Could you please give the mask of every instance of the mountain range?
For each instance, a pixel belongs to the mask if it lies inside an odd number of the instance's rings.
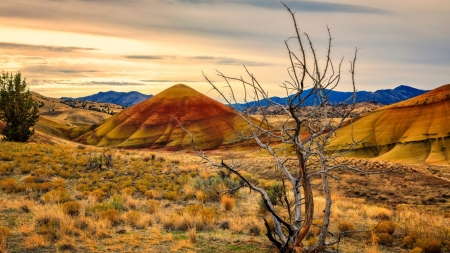
[[[146,95],[136,91],[126,92],[106,91],[108,92],[101,92],[88,96],[83,97],[75,98],[76,100],[87,101],[107,103],[111,103],[121,105],[125,107],[129,107],[133,105],[137,104],[152,97],[154,95]]]
[[[395,103],[409,99],[418,96],[427,92],[427,90],[422,90],[407,86],[402,85],[392,89],[388,89],[378,90],[374,92],[366,91],[356,91],[356,103],[365,102],[375,102],[380,104],[387,105]],[[348,103],[352,96],[354,92],[343,92],[331,90],[329,93],[328,102],[335,105],[342,103]],[[280,97],[270,97],[270,100],[274,102],[285,106],[288,102],[291,96],[282,98]],[[247,104],[238,104],[232,105],[235,107],[245,109],[249,107],[255,106],[259,105],[255,102],[250,102]],[[303,105],[310,106],[314,105],[314,97],[310,97]],[[267,101],[261,101],[261,105],[265,106],[269,105]],[[304,95],[309,94],[310,90],[304,90]]]

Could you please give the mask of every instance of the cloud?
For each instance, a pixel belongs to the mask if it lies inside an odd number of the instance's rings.
[[[4,49],[23,50],[44,51],[53,52],[66,52],[72,53],[70,52],[88,51],[99,50],[95,48],[74,47],[56,46],[40,45],[24,44],[14,43],[4,42],[0,42],[0,49]]]
[[[90,82],[86,82],[74,84],[75,85],[89,86],[90,85],[99,85],[104,86],[102,85],[109,86],[121,86],[140,85],[138,86],[147,85],[143,83],[129,82],[125,82],[107,81],[92,81]]]
[[[304,1],[284,1],[285,4],[294,11],[309,12],[322,12],[353,13],[376,14],[388,14],[389,11],[378,8],[371,7],[359,5],[349,4],[344,4],[328,2]],[[274,9],[286,9],[279,1],[267,0],[232,0],[227,2],[229,3],[254,6],[263,8]],[[196,4],[204,4],[221,3],[221,0],[175,0],[180,2]]]
[[[34,79],[30,81],[28,81],[28,85],[32,86],[53,85],[58,85],[79,86],[143,86],[147,84],[143,83],[132,82],[118,81],[93,81],[79,82],[72,80],[66,80],[38,79]]]
[[[124,56],[125,58],[130,59],[147,60],[162,60],[166,58],[163,56],[159,56],[143,55],[127,55],[129,56]]]
[[[101,72],[100,70],[86,69],[77,69],[77,66],[72,69],[68,69],[67,67],[63,68],[53,67],[55,66],[37,65],[31,65],[33,66],[29,66],[23,67],[23,70],[27,72],[44,73],[55,73],[72,74],[93,73]]]
[[[184,83],[197,82],[201,82],[197,80],[138,80],[142,82],[153,83]]]
[[[262,62],[248,61],[236,58],[225,57],[205,56],[175,56],[165,55],[167,56],[161,55],[128,55],[123,57],[128,59],[143,60],[157,60],[176,61],[181,62],[190,61],[211,62],[218,65],[236,65],[259,66],[269,66],[273,64],[271,64]]]

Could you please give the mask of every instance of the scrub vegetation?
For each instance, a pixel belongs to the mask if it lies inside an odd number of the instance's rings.
[[[275,250],[265,236],[266,229],[261,218],[265,217],[270,223],[270,216],[259,198],[247,188],[239,188],[243,183],[233,175],[211,167],[192,154],[176,152],[154,153],[150,151],[136,151],[61,144],[16,143],[1,141],[0,146],[0,245],[2,252],[136,252],[271,252]],[[431,173],[416,171],[422,180],[417,184],[412,184],[410,195],[405,194],[405,201],[390,202],[376,197],[371,192],[377,190],[388,199],[392,196],[386,190],[396,191],[400,178],[388,175],[379,175],[373,179],[375,188],[361,176],[343,173],[339,184],[333,184],[333,201],[330,230],[335,233],[345,232],[338,249],[342,252],[447,252],[450,246],[450,192],[443,182],[433,181],[436,187],[443,186],[438,194],[427,183],[432,178]],[[238,154],[235,160],[248,170],[241,172],[255,184],[269,192],[273,198],[277,198],[280,187],[268,156],[254,153],[250,155]],[[313,180],[313,190],[316,197],[314,223],[319,225],[325,203],[323,193]],[[395,164],[367,161],[365,167],[394,166],[400,171],[416,169]],[[313,226],[309,232],[305,243],[314,244],[321,231]],[[421,203],[423,194],[427,195],[431,202]],[[212,153],[213,158],[221,159],[221,153]],[[376,184],[377,180],[384,180],[382,185]],[[235,192],[226,191],[231,188],[238,188]],[[346,162],[360,163],[349,158]],[[358,195],[349,189],[358,189]]]

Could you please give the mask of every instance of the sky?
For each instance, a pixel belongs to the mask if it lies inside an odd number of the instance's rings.
[[[21,0],[0,0],[0,69],[7,72],[21,71],[27,80],[30,90],[52,97],[80,97],[103,91],[138,91],[145,94],[156,94],[177,83],[183,83],[214,98],[218,98],[205,79],[204,74],[221,87],[225,86],[216,71],[235,77],[247,77],[244,66],[254,75],[271,96],[283,96],[286,92],[279,86],[290,77],[287,72],[289,60],[284,41],[296,33],[290,15],[279,1],[265,0]],[[287,0],[283,2],[295,12],[300,32],[309,34],[314,44],[320,63],[324,62],[327,45],[327,24],[330,28],[333,39],[332,59],[338,63],[343,57],[342,78],[337,90],[346,91],[351,89],[348,72],[355,48],[359,48],[355,76],[357,89],[372,91],[406,85],[421,89],[433,89],[450,82],[450,0],[419,1],[415,0],[347,0],[303,1]],[[235,87],[238,95],[243,91],[237,83]]]

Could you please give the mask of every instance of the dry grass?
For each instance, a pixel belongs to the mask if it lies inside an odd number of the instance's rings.
[[[82,149],[67,146],[56,148],[49,145],[21,144],[0,142],[0,154],[8,153],[7,161],[0,161],[0,167],[15,163],[12,170],[8,169],[0,173],[0,218],[0,226],[7,226],[12,232],[13,236],[6,240],[6,249],[11,251],[19,249],[15,241],[22,241],[22,246],[35,251],[76,251],[80,252],[137,251],[153,248],[160,252],[208,249],[212,242],[224,252],[232,252],[231,245],[238,240],[265,246],[270,244],[264,235],[266,231],[259,213],[258,196],[247,189],[242,189],[232,196],[224,195],[219,199],[220,193],[233,183],[233,179],[221,180],[220,172],[199,165],[197,158],[186,154],[164,153],[154,157],[144,152],[92,148],[87,146]],[[380,223],[373,236],[364,234],[344,238],[340,247],[344,252],[388,252],[394,248],[403,247],[407,250],[423,245],[424,241],[431,242],[439,241],[443,250],[448,250],[450,218],[444,214],[448,204],[419,206],[406,204],[390,205],[373,203],[373,198],[355,197],[347,189],[358,187],[364,179],[343,174],[341,188],[333,185],[331,231],[338,234],[343,224],[349,224],[356,230],[370,230]],[[259,168],[261,178],[248,174],[254,182],[266,189],[274,185],[274,171],[265,158],[243,157],[241,162],[253,172]],[[320,189],[316,189],[314,226],[309,233],[306,244],[314,243],[320,230],[324,201]],[[112,154],[112,165],[106,169],[99,168],[86,170],[85,164],[92,153],[99,154]],[[386,184],[383,189],[396,192],[395,183]],[[419,193],[431,195],[425,187]],[[245,248],[249,252],[260,252],[255,248]],[[441,189],[441,194],[450,194]],[[385,224],[394,224],[395,229]]]
[[[232,211],[235,205],[235,199],[232,197],[228,195],[223,195],[220,199],[222,206],[226,211]]]

